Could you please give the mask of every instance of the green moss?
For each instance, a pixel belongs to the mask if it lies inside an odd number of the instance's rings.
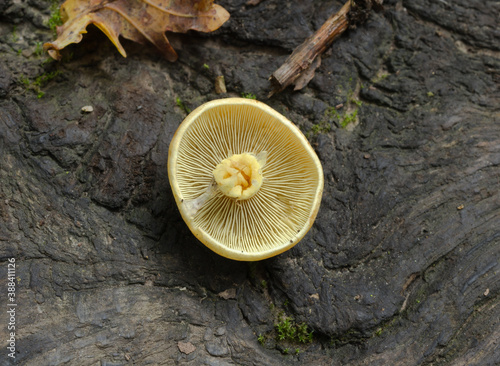
[[[37,57],[41,57],[43,54],[43,49],[42,42],[36,42],[34,53]]]
[[[280,320],[276,325],[275,323],[275,328],[277,332],[277,340],[289,340],[293,341],[295,337],[296,331],[295,323],[294,325],[292,322],[292,318],[288,317],[284,317],[280,319]]]
[[[355,99],[350,99],[350,102],[353,103],[359,107],[361,107],[363,103],[362,102],[362,101]]]
[[[349,98],[347,108],[341,113],[334,107],[329,107],[325,112],[325,116],[330,119],[333,119],[337,121],[340,127],[345,128],[351,123],[356,121],[358,112],[358,108],[362,106],[362,102],[353,98]]]
[[[328,121],[327,119],[323,119],[322,121],[317,124],[314,124],[309,131],[305,134],[307,138],[311,137],[312,135],[316,135],[322,133],[328,133],[331,129],[331,125]]]
[[[339,122],[341,127],[344,128],[351,123],[356,120],[358,110],[357,109],[352,112],[351,113],[347,112],[344,113],[340,121]]]
[[[187,114],[191,113],[191,109],[187,107],[184,103],[180,98],[181,97],[176,97],[176,102],[177,106],[181,109]]]
[[[16,43],[19,38],[18,34],[17,33],[17,26],[14,26],[12,30],[11,37],[12,42]]]
[[[26,76],[22,75],[19,77],[19,81],[24,85],[27,87],[31,86],[30,85],[30,81]]]
[[[55,60],[54,59],[50,57],[46,57],[40,64],[41,67],[45,67],[44,66],[49,64],[53,62],[55,62]]]
[[[297,325],[297,334],[296,336],[299,343],[308,343],[312,342],[313,334],[312,330],[311,332],[308,331],[308,327],[306,323],[302,323]]]
[[[385,72],[380,72],[382,73],[377,74],[377,76],[376,76],[372,79],[372,83],[377,83],[385,79],[389,76],[389,73]]]
[[[42,74],[38,76],[32,81],[27,77],[23,75],[19,76],[19,80],[26,88],[26,90],[33,90],[37,94],[37,98],[41,98],[46,94],[40,89],[45,85],[51,80],[62,73],[58,70],[54,71],[48,72]]]
[[[277,334],[276,339],[279,341],[286,341],[302,343],[308,343],[312,341],[313,333],[308,331],[307,324],[303,323],[297,325],[292,317],[281,314],[278,321],[275,325],[275,329]]]
[[[244,98],[251,99],[256,99],[256,95],[252,93],[248,93],[244,92],[242,94],[241,92],[241,96]]]
[[[52,31],[54,35],[54,37],[57,37],[57,26],[59,26],[63,24],[62,18],[61,18],[59,1],[57,0],[50,0],[51,3],[50,8],[50,17],[46,23]]]
[[[273,307],[269,309],[276,314],[276,320],[274,324],[273,330],[264,334],[260,333],[257,338],[258,342],[263,346],[269,348],[274,346],[277,349],[283,354],[288,354],[293,353],[297,356],[301,351],[301,347],[298,346],[313,342],[313,331],[309,331],[308,327],[306,323],[301,323],[297,324],[292,316],[287,315],[283,310],[279,311]]]
[[[47,72],[41,75],[37,76],[33,82],[33,85],[39,87],[43,86],[44,85],[49,81],[53,79],[61,73],[59,70],[58,70],[51,72]]]

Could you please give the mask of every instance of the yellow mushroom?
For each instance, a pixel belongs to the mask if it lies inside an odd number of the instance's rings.
[[[222,256],[237,260],[254,261],[271,257],[289,249],[299,242],[311,227],[319,209],[323,188],[323,173],[320,161],[305,137],[294,124],[264,103],[244,98],[229,98],[208,102],[189,114],[179,127],[173,138],[169,148],[168,169],[169,179],[176,202],[184,220],[194,235],[205,245]]]

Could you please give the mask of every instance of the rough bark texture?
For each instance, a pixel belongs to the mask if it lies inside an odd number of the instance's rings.
[[[216,33],[171,36],[180,58],[175,64],[164,61],[154,49],[125,42],[129,58],[123,59],[99,31],[90,31],[79,45],[67,48],[63,63],[48,62],[34,50],[52,37],[44,22],[49,16],[49,1],[5,1],[0,3],[0,306],[1,364],[13,364],[7,354],[7,258],[16,258],[16,364],[23,365],[440,365],[494,365],[500,358],[500,187],[500,49],[498,23],[500,8],[497,1],[469,0],[444,1],[416,0],[384,2],[385,14],[374,14],[363,26],[343,34],[324,57],[313,81],[299,93],[287,90],[266,102],[296,123],[306,133],[323,163],[326,182],[321,210],[311,231],[295,248],[277,257],[253,264],[227,260],[209,251],[192,236],[177,211],[167,180],[167,154],[170,139],[186,113],[176,102],[177,97],[190,109],[219,96],[214,91],[215,78],[224,75],[229,97],[251,92],[264,99],[270,89],[267,78],[292,51],[342,5],[342,1],[299,1],[265,0],[252,7],[243,0],[219,0],[233,17]],[[312,343],[277,342],[275,327],[280,311],[314,331]],[[357,115],[349,125],[345,111],[331,109],[339,104],[355,106]],[[85,105],[94,106],[91,113],[80,112]],[[36,78],[51,79],[37,87]]]

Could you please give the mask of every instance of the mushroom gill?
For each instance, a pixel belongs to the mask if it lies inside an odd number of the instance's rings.
[[[323,187],[323,175],[319,160],[305,138],[295,125],[263,103],[237,98],[232,98],[208,103],[194,111],[181,125],[171,145],[169,155],[169,175],[176,200],[184,219],[192,231],[202,242],[221,255],[240,260],[257,260],[278,254],[296,244],[309,229],[317,213]]]

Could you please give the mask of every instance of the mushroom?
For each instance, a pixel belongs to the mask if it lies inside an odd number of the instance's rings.
[[[176,131],[169,148],[168,171],[171,188],[182,217],[194,235],[209,248],[222,256],[236,260],[254,261],[272,257],[289,249],[299,242],[312,226],[320,206],[324,179],[320,161],[305,137],[292,122],[262,102],[243,98],[229,98],[207,102],[189,114]]]

